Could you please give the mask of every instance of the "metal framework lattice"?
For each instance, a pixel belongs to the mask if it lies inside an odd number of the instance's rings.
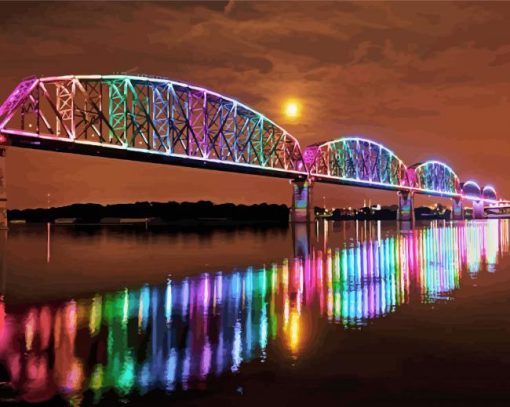
[[[455,173],[448,165],[438,161],[428,161],[414,165],[408,169],[413,174],[409,177],[413,179],[413,184],[416,189],[426,192],[442,193],[448,195],[458,195],[462,194],[461,185],[458,177]]]
[[[128,75],[83,75],[39,78],[30,78],[22,81],[0,107],[0,134],[7,136],[11,144],[26,147],[53,149],[80,153],[159,162],[302,179],[311,178],[319,181],[439,195],[496,201],[496,191],[490,185],[481,190],[477,183],[469,181],[461,185],[457,176],[451,168],[439,161],[429,161],[408,167],[390,150],[377,142],[358,137],[347,137],[308,146],[302,154],[298,141],[282,128],[264,116],[237,101],[208,90],[162,78]]]
[[[410,186],[405,164],[390,150],[378,143],[366,139],[355,137],[347,137],[324,143],[310,146],[305,149],[304,156],[311,175],[316,176],[325,176],[355,183],[366,183],[374,186],[399,188]]]
[[[482,191],[479,185],[475,181],[471,180],[468,181],[464,182],[463,182],[461,186],[462,192],[463,195],[470,196],[476,198],[480,198],[482,194]]]
[[[261,114],[236,101],[205,89],[164,79],[141,76],[111,75],[107,76],[68,76],[48,78],[32,78],[22,82],[0,108],[0,131],[10,136],[29,136],[57,141],[91,145],[106,148],[117,148],[170,156],[177,156],[202,162],[219,162],[237,167],[253,167],[260,172],[278,172],[306,175],[306,170],[298,141],[283,129]]]
[[[492,200],[497,200],[497,194],[495,188],[489,185],[488,185],[484,187],[481,194],[483,199]]]

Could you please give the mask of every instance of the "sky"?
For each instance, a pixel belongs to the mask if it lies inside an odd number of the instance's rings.
[[[482,184],[494,184],[500,196],[510,197],[510,178],[508,174],[510,111],[510,3],[442,2],[228,2],[131,3],[0,3],[0,100],[4,100],[20,80],[30,75],[103,74],[122,72],[153,74],[205,87],[236,99],[261,112],[286,129],[301,142],[301,146],[349,135],[363,136],[387,145],[408,165],[428,159],[438,159],[450,165],[462,180],[473,179]],[[261,202],[290,204],[291,190],[288,180],[83,156],[10,148],[6,159],[8,208],[46,207],[49,193],[52,207],[78,202],[186,201],[209,200],[216,202],[256,203]],[[314,189],[315,203],[335,207],[362,204],[364,199],[391,205],[397,202],[395,193],[317,184]],[[283,103],[291,97],[301,101],[302,116],[291,122],[282,112]]]

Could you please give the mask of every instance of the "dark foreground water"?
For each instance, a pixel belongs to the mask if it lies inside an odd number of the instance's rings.
[[[43,402],[58,405],[165,405],[169,403],[191,405],[307,405],[314,403],[337,405],[509,405],[510,396],[510,227],[507,219],[453,223],[443,222],[420,224],[414,229],[398,228],[395,222],[341,222],[297,228],[253,229],[188,232],[110,228],[25,226],[13,227],[3,241],[0,316],[0,381],[0,403]]]

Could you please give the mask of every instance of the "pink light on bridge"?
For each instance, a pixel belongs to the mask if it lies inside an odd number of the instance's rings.
[[[308,146],[303,152],[297,138],[256,110],[234,99],[205,88],[160,77],[145,75],[65,75],[52,77],[32,78],[22,81],[0,107],[0,146],[10,144],[17,147],[32,148],[176,165],[304,180],[313,179],[317,182],[333,183],[456,198],[476,199],[462,193],[459,178],[451,167],[435,159],[409,167],[390,149],[378,142],[360,136],[350,136]],[[483,202],[496,202],[496,193],[492,187],[485,187],[482,193]]]

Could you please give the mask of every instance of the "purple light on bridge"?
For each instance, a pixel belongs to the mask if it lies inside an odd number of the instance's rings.
[[[461,196],[460,182],[459,178],[452,168],[443,162],[435,160],[430,160],[410,166],[411,171],[413,171],[413,176],[414,186],[421,191],[433,191],[441,194],[443,193]]]
[[[486,187],[485,185],[482,191],[482,196],[484,199],[497,200],[497,194],[495,188],[491,185],[487,185]]]
[[[482,190],[478,183],[472,180],[468,180],[462,184],[462,191],[463,195],[467,198],[476,199],[480,199],[482,196]]]
[[[481,190],[481,188],[478,183],[472,180],[468,180],[470,181],[467,181],[463,183],[463,187],[470,185],[472,185],[476,187],[477,189]]]
[[[297,139],[264,115],[236,100],[205,88],[163,78],[144,75],[68,75],[54,77],[32,78],[19,84],[0,108],[0,136],[14,146],[66,151],[80,154],[99,155],[193,167],[281,177],[304,180],[311,177],[319,182],[326,182],[399,191],[407,191],[456,198],[463,197],[459,179],[453,169],[443,162],[431,160],[408,167],[392,150],[380,143],[360,136],[350,136],[308,146],[303,152]],[[492,202],[496,200],[496,192],[488,188],[483,190],[481,200]],[[475,199],[470,193],[465,199]]]

